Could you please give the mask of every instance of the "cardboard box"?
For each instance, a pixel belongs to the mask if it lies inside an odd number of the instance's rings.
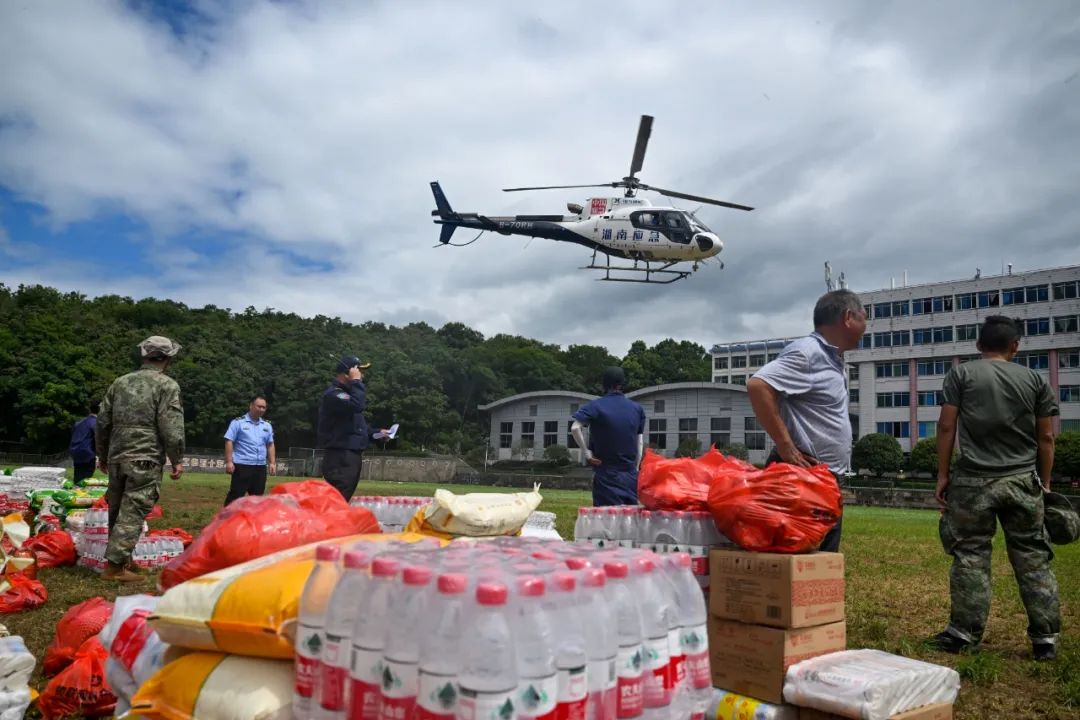
[[[892,716],[889,720],[953,720],[953,705],[945,703],[929,705]],[[799,720],[851,720],[838,715],[814,709],[799,708]]]
[[[789,666],[806,659],[846,649],[846,623],[842,621],[810,628],[794,629],[780,629],[757,625],[751,625],[710,616],[708,622],[709,648],[713,686],[776,704],[784,703],[783,690],[786,671]]]
[[[839,553],[814,553],[798,555],[747,552],[739,550],[715,549],[711,551],[710,613],[718,617],[748,623],[784,628],[802,628],[837,622],[845,618],[844,600],[845,584],[843,555]]]

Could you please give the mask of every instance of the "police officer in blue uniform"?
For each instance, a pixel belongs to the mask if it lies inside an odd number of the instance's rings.
[[[580,408],[573,416],[571,432],[579,447],[585,448],[585,461],[594,468],[593,489],[593,506],[637,505],[637,471],[642,457],[645,416],[642,406],[624,396],[625,376],[620,367],[610,367],[605,370],[602,380],[604,395]],[[585,426],[590,430],[589,444],[585,443],[583,433]]]
[[[226,506],[235,500],[246,495],[264,495],[268,469],[271,475],[275,473],[276,462],[273,429],[271,423],[263,418],[267,410],[267,400],[261,396],[256,396],[250,401],[248,413],[232,420],[225,434],[225,448],[226,470],[231,476],[230,488],[225,500]]]
[[[317,435],[319,447],[325,449],[323,464],[323,478],[338,490],[347,501],[351,498],[358,484],[362,468],[362,455],[375,437],[369,428],[363,413],[366,407],[366,388],[363,377],[363,371],[370,367],[370,363],[362,363],[357,356],[344,356],[337,364],[335,381],[322,395],[319,406]]]

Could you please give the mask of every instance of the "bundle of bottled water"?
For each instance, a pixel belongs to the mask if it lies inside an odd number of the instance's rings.
[[[384,532],[389,533],[400,532],[406,527],[418,510],[432,502],[432,497],[419,497],[397,496],[390,497],[374,496],[356,496],[350,502],[350,506],[366,508],[372,512]]]
[[[63,486],[66,472],[64,468],[40,466],[25,466],[13,470],[10,476],[0,475],[0,487],[7,495],[14,496],[43,489],[59,489]]]
[[[509,537],[480,542],[447,545],[360,542],[349,547],[322,545],[301,599],[296,640],[296,683],[292,713],[297,720],[358,718],[446,720],[535,720],[550,718],[680,720],[703,717],[711,694],[705,599],[693,575],[689,554],[656,555],[652,551]]]
[[[574,531],[574,541],[591,543],[599,548],[615,547],[647,549],[657,553],[685,552],[691,555],[694,573],[701,587],[707,590],[709,583],[708,551],[713,547],[734,547],[733,543],[719,531],[710,513],[699,511],[650,511],[638,506],[614,506],[610,507],[580,507]]]
[[[90,508],[68,518],[67,529],[72,537],[78,557],[77,564],[100,573],[107,565],[105,554],[108,542],[108,508]],[[148,527],[144,521],[142,533],[132,553],[132,561],[136,566],[146,569],[161,568],[184,551],[182,540],[169,537],[147,537]]]

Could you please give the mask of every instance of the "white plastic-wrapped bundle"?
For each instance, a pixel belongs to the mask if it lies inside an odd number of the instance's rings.
[[[522,536],[527,537],[535,537],[545,539],[560,540],[562,539],[555,527],[556,517],[555,513],[539,511],[534,511],[528,518],[522,528]]]
[[[0,639],[0,720],[21,720],[30,702],[30,692],[28,683],[35,666],[35,659],[25,646],[23,639],[19,636],[5,636]]]
[[[24,687],[20,689],[12,691],[0,691],[0,720],[22,720],[29,706],[31,699],[31,693],[29,687]]]
[[[706,720],[798,720],[798,711],[796,707],[788,705],[774,705],[735,693],[715,688],[705,716]]]
[[[960,675],[952,669],[875,650],[864,649],[843,651],[810,659],[791,666],[785,676],[784,699],[791,703],[832,713],[857,720],[886,720],[893,715],[934,703],[954,703],[960,687]]]
[[[157,605],[161,598],[147,595],[133,595],[116,598],[112,615],[100,634],[101,643],[109,654],[105,667],[106,680],[118,699],[117,715],[126,710],[139,687],[163,666],[165,653],[168,647],[146,621]]]

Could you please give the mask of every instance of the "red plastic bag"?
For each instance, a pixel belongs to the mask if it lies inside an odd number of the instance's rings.
[[[49,568],[76,564],[76,552],[71,535],[65,531],[58,530],[35,535],[23,544],[23,549],[33,551],[39,568]]]
[[[189,579],[286,549],[324,540],[354,534],[380,532],[380,526],[371,512],[363,508],[351,508],[336,490],[323,481],[311,480],[277,486],[271,495],[242,497],[220,510],[185,552],[171,561],[162,571],[158,587],[165,590]]]
[[[727,457],[712,447],[706,454],[698,458],[665,458],[647,449],[638,473],[638,493],[640,504],[651,510],[708,510],[709,489],[714,480],[733,473],[742,473],[755,470],[754,466],[734,457]]]
[[[745,550],[764,552],[796,553],[814,550],[842,514],[842,497],[837,481],[825,465],[803,468],[784,463],[775,463],[762,470],[755,469],[741,473],[729,473],[714,480],[709,494],[708,505],[717,525],[726,536]]]
[[[180,528],[171,528],[169,529],[153,529],[145,534],[149,537],[158,537],[173,538],[181,540],[184,547],[188,547],[193,541],[192,535],[186,531]]]
[[[7,590],[0,594],[0,614],[14,613],[39,607],[46,602],[48,594],[44,585],[36,579],[32,579],[23,573],[16,573],[5,576],[0,582],[6,581],[9,586]]]
[[[105,663],[108,655],[98,638],[94,636],[85,641],[76,652],[73,661],[59,674],[50,681],[38,700],[38,707],[44,719],[49,720],[71,716],[89,717],[100,716],[112,716],[117,700],[105,680]]]
[[[93,597],[69,609],[57,624],[53,642],[46,651],[42,668],[46,676],[56,675],[74,660],[77,652],[86,640],[97,635],[108,621],[112,613],[113,605],[102,597]]]
[[[153,520],[163,518],[163,509],[159,504],[155,504],[149,514],[146,516],[145,521],[149,522]]]

